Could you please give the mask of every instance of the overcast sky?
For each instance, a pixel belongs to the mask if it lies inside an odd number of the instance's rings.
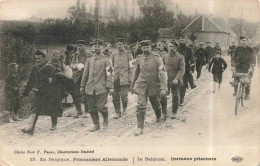
[[[178,3],[179,7],[184,13],[189,15],[194,14],[196,9],[201,14],[212,14],[219,17],[227,18],[228,16],[232,18],[241,18],[241,8],[242,10],[242,18],[248,21],[255,22],[259,21],[260,9],[259,0],[172,0],[175,4]],[[67,9],[71,6],[76,5],[76,0],[0,0],[0,20],[16,20],[27,19],[33,16],[40,18],[63,18],[67,17]],[[94,0],[81,0],[86,2],[87,8],[88,10],[90,5],[94,7]],[[128,0],[129,4],[129,11],[132,11],[132,0]],[[110,3],[115,3],[116,0],[106,0]],[[123,5],[123,0],[119,0],[122,7]],[[105,0],[101,0],[102,5],[104,1]]]

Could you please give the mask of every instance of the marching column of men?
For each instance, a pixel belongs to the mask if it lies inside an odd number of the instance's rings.
[[[89,131],[94,132],[100,129],[99,113],[103,116],[103,128],[108,128],[108,108],[106,107],[108,94],[112,95],[112,99],[116,115],[115,119],[119,118],[127,113],[128,99],[128,95],[129,91],[137,96],[136,116],[137,120],[137,129],[134,134],[138,136],[143,133],[148,98],[155,113],[156,123],[165,122],[167,119],[167,97],[171,92],[172,96],[172,102],[171,119],[175,119],[179,105],[183,106],[186,90],[189,86],[192,89],[196,88],[192,74],[196,66],[197,76],[197,80],[200,76],[203,65],[207,64],[216,52],[221,53],[221,49],[217,42],[213,49],[208,41],[206,49],[201,41],[194,55],[191,46],[187,46],[185,38],[181,37],[178,42],[177,40],[171,40],[166,49],[166,43],[162,42],[158,43],[158,51],[152,52],[152,44],[150,40],[144,40],[132,46],[134,48],[132,52],[125,50],[125,38],[118,38],[114,41],[118,51],[112,53],[110,43],[105,43],[101,40],[97,39],[90,43],[91,48],[90,52],[84,49],[85,41],[80,40],[76,42],[77,46],[72,45],[68,45],[65,52],[64,64],[72,68],[72,75],[69,79],[67,75],[56,67],[49,64],[46,60],[46,53],[38,50],[35,56],[36,64],[33,69],[26,87],[23,96],[27,96],[31,90],[32,104],[29,126],[21,131],[33,135],[35,125],[39,115],[46,114],[51,116],[52,124],[51,130],[56,130],[57,118],[61,116],[62,112],[60,92],[64,89],[68,91],[72,96],[77,111],[74,117],[79,117],[82,113],[80,99],[82,96],[85,106],[84,114],[89,111],[94,125]],[[241,39],[242,46],[236,48],[234,44],[229,47],[229,53],[232,57],[232,66],[239,72],[247,72],[253,70],[255,64],[252,49],[245,44],[243,36]],[[246,98],[249,99],[250,89],[250,85],[246,90]],[[244,61],[248,62],[245,68]],[[234,86],[235,92],[238,87]],[[105,50],[102,49],[105,44]]]

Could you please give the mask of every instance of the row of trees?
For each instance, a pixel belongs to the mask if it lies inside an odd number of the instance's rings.
[[[87,13],[86,10],[82,9],[79,7],[70,7],[68,11],[70,17],[65,19],[47,19],[42,23],[27,23],[27,25],[17,26],[10,27],[6,29],[4,33],[13,35],[15,37],[19,37],[29,43],[34,44],[43,44],[60,43],[64,44],[68,43],[72,43],[79,39],[83,39],[89,42],[91,40],[96,37],[97,32],[99,37],[107,41],[113,41],[117,37],[125,37],[128,42],[132,43],[142,39],[150,39],[154,41],[158,38],[158,29],[161,28],[171,27],[176,20],[173,18],[174,14],[173,12],[167,10],[167,5],[169,2],[169,0],[155,0],[145,1],[139,0],[138,4],[142,13],[144,17],[137,19],[132,18],[128,19],[99,21],[98,29],[94,17],[91,13]],[[184,20],[187,17],[183,15],[182,16]],[[105,23],[103,22],[108,21]]]

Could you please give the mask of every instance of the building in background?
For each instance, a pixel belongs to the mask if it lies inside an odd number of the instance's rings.
[[[182,34],[186,37],[190,36],[192,33],[196,37],[195,44],[197,44],[200,42],[205,42],[210,41],[208,42],[214,43],[219,42],[221,46],[226,46],[230,45],[232,41],[237,41],[237,35],[228,27],[224,21],[216,20],[215,21],[209,17],[208,16],[200,15],[184,28],[181,32],[181,34]]]

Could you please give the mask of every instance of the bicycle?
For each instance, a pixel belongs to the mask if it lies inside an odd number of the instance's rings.
[[[251,81],[251,80],[250,76],[251,77],[249,73],[234,73],[234,76],[240,79],[239,80],[237,87],[238,87],[235,99],[236,99],[235,108],[235,115],[237,115],[237,112],[239,107],[239,103],[241,103],[242,108],[244,105],[245,92],[245,88],[249,85]]]

